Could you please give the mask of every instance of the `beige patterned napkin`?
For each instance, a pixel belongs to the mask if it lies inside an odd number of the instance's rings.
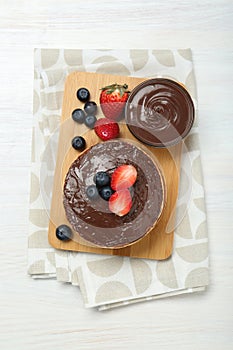
[[[30,208],[29,217],[30,225],[28,257],[28,272],[35,278],[47,278],[56,277],[59,281],[68,282],[80,286],[85,305],[89,307],[98,306],[101,310],[124,305],[131,303],[184,293],[203,290],[208,283],[208,242],[203,184],[202,180],[197,118],[191,133],[186,139],[183,151],[181,177],[177,214],[177,226],[175,231],[174,250],[171,258],[165,261],[156,261],[141,259],[132,259],[125,257],[116,257],[58,251],[49,246],[47,238],[48,217],[56,155],[56,149],[65,77],[74,70],[146,77],[168,77],[179,81],[187,87],[196,105],[196,91],[191,50],[75,50],[35,49],[34,101],[34,118],[32,152],[32,166]]]

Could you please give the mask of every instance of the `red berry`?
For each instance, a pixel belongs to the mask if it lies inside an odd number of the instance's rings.
[[[101,118],[97,120],[95,124],[94,129],[97,135],[98,136],[104,141],[105,141],[116,138],[119,134],[119,126],[116,122],[106,118]]]
[[[112,84],[103,88],[102,89],[100,96],[100,102],[101,108],[105,117],[115,120],[119,120],[122,116],[126,101],[127,101],[129,95],[129,91],[127,91],[128,87],[127,85]]]
[[[132,206],[132,200],[131,195],[128,189],[123,189],[125,190],[118,191],[113,194],[112,195],[109,200],[109,210],[115,214],[119,216],[123,216],[129,213],[130,210]]]
[[[136,180],[137,176],[137,171],[133,165],[127,165],[126,164],[119,166],[113,173],[111,179],[111,186],[113,190],[117,191],[130,188],[132,186],[133,186]]]

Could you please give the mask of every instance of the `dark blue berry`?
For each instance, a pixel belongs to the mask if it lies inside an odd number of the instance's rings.
[[[59,240],[63,241],[67,241],[71,239],[72,235],[72,231],[71,231],[70,227],[69,227],[66,225],[61,225],[56,228],[56,236]]]
[[[99,197],[99,193],[97,187],[95,185],[91,185],[87,187],[86,192],[88,198],[92,200],[93,200]]]
[[[108,201],[111,196],[114,192],[110,186],[103,186],[105,187],[101,187],[99,190],[99,194],[104,200]]]
[[[77,150],[82,151],[84,150],[86,146],[86,142],[84,138],[81,136],[77,136],[73,138],[72,141],[72,147]]]
[[[94,179],[93,179],[97,187],[102,187],[110,184],[110,179],[109,175],[105,172],[104,171],[100,171],[95,174]]]
[[[97,106],[95,102],[93,101],[89,101],[85,103],[84,107],[84,111],[85,111],[87,115],[95,115],[97,111]]]
[[[78,123],[80,123],[80,124],[84,122],[85,118],[85,114],[83,110],[81,109],[75,109],[72,113],[72,119]]]
[[[89,93],[88,89],[81,87],[83,88],[78,89],[77,94],[77,98],[82,102],[86,102],[88,101],[90,97],[90,93]]]
[[[88,128],[93,129],[95,124],[97,120],[97,118],[93,115],[87,115],[84,122],[85,124]]]

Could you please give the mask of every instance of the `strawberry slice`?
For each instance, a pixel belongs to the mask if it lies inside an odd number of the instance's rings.
[[[105,141],[116,138],[119,134],[119,125],[115,121],[105,118],[101,118],[97,120],[95,124],[94,129],[97,135],[98,136],[104,141]]]
[[[129,165],[125,164],[120,166],[113,172],[111,179],[111,188],[116,191],[127,189],[134,185],[135,182],[137,177],[137,171],[133,165]]]
[[[112,195],[109,200],[109,210],[115,214],[119,216],[123,216],[129,213],[130,210],[132,206],[132,198],[129,190],[127,189],[123,189],[125,190],[118,191],[113,194]]]

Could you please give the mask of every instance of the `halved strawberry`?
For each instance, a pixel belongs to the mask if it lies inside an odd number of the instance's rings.
[[[129,95],[128,87],[126,84],[122,85],[118,84],[113,84],[100,89],[102,90],[100,96],[100,105],[104,115],[108,118],[115,120],[119,120],[122,117],[125,105]]]
[[[135,182],[137,177],[137,171],[133,165],[129,165],[125,164],[120,166],[113,172],[111,179],[111,188],[116,191],[127,189],[134,185]]]
[[[130,210],[132,206],[132,198],[129,190],[127,189],[123,189],[125,190],[118,191],[113,194],[112,195],[109,200],[109,210],[119,216],[123,216],[129,213]]]
[[[101,118],[97,120],[95,124],[94,129],[97,135],[98,136],[104,141],[106,141],[115,138],[119,135],[119,126],[116,122],[111,120],[107,118]]]

